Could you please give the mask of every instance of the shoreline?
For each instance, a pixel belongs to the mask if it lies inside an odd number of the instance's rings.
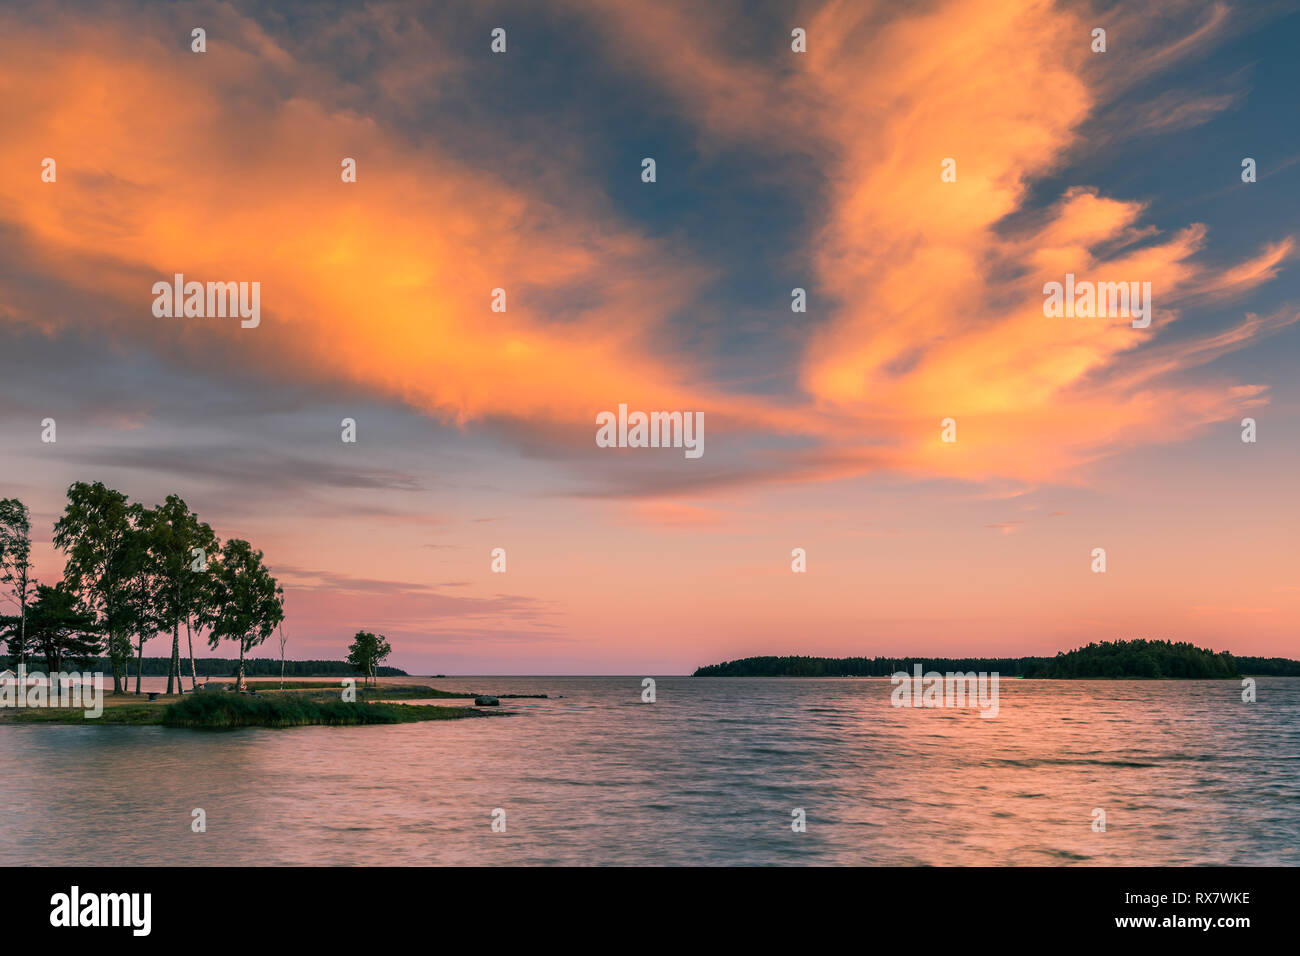
[[[0,708],[0,721],[18,724],[148,726],[165,726],[192,729],[232,729],[243,727],[353,726],[408,723],[510,715],[514,712],[485,707],[406,703],[399,701],[439,699],[473,701],[479,694],[445,691],[421,685],[403,685],[358,689],[355,701],[343,700],[339,688],[311,685],[239,694],[220,686],[183,694],[156,694],[156,700],[148,700],[145,694],[105,692],[100,699],[101,713],[92,716],[85,707],[15,706]]]

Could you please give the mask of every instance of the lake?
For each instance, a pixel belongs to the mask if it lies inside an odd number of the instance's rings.
[[[152,727],[0,725],[8,778],[0,793],[0,863],[96,865],[359,864],[662,864],[1101,865],[1300,864],[1300,679],[1259,678],[1257,703],[1242,703],[1237,681],[1001,681],[999,716],[983,720],[976,710],[893,708],[889,679],[657,678],[657,701],[641,703],[641,678],[463,677],[427,681],[441,689],[554,695],[548,700],[502,700],[511,717],[380,726],[208,732]],[[193,809],[205,810],[207,832],[190,832]],[[493,810],[504,810],[506,832],[493,832]],[[790,828],[796,808],[806,815],[806,832]],[[1094,810],[1105,811],[1105,833],[1093,830]]]

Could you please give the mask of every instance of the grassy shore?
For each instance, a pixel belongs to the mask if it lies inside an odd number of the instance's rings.
[[[358,700],[425,699],[471,699],[477,695],[470,692],[447,691],[420,684],[381,684],[368,688],[358,684],[356,690]],[[291,681],[285,680],[282,690],[286,693],[317,692],[327,692],[337,697],[342,687],[341,681]],[[281,693],[280,683],[276,681],[248,681],[246,685],[259,693]],[[236,684],[232,682],[209,682],[200,693],[213,691],[232,690]]]
[[[473,708],[379,702],[378,697],[391,698],[390,688],[376,688],[364,693],[359,689],[357,702],[342,701],[338,690],[317,683],[310,688],[242,695],[209,689],[196,694],[160,696],[156,702],[144,702],[134,694],[105,694],[101,716],[88,718],[81,708],[0,708],[0,719],[23,723],[145,725],[216,729],[256,726],[281,728],[293,726],[387,724],[493,716],[501,714]],[[428,693],[432,688],[411,686],[404,697],[461,697],[448,692]]]
[[[388,724],[450,719],[484,715],[474,708],[455,708],[433,705],[415,705],[341,700],[334,691],[323,694],[292,692],[277,694],[244,695],[216,692],[205,692],[185,697],[164,709],[161,722],[167,726],[216,729],[248,726],[279,727],[322,725]]]

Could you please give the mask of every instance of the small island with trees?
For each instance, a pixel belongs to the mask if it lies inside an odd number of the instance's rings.
[[[21,722],[143,724],[209,728],[402,723],[488,715],[475,708],[400,703],[401,699],[474,698],[476,694],[449,692],[418,684],[379,684],[379,677],[406,676],[403,671],[382,666],[392,649],[385,637],[362,629],[355,634],[346,662],[286,662],[283,590],[264,563],[263,553],[241,538],[222,541],[177,495],[168,495],[163,503],[149,509],[101,483],[75,482],[68,489],[66,510],[54,524],[52,542],[66,557],[61,581],[50,584],[35,579],[29,508],[16,498],[0,499],[0,585],[18,613],[0,615],[0,637],[18,674],[7,678],[10,692],[29,693],[23,674],[43,668],[51,676],[106,666],[112,677],[112,694],[104,694],[102,712],[94,717],[77,708],[43,706],[0,709],[1,717]],[[166,694],[142,694],[146,643],[160,635],[171,637]],[[237,658],[205,660],[204,674],[231,676],[234,684],[199,684],[195,639],[215,650],[225,641],[235,644]],[[248,654],[280,631],[280,661],[257,660],[256,674],[279,674],[279,683],[248,683]],[[295,664],[290,676],[360,674],[365,683],[285,682],[287,664]],[[191,687],[184,689],[180,634],[185,633]],[[128,688],[132,663],[135,670],[134,694]]]
[[[1001,676],[1046,679],[1228,679],[1244,676],[1300,676],[1300,660],[1239,656],[1198,648],[1190,643],[1143,639],[1095,642],[1052,657],[992,658],[934,658],[866,657],[834,658],[798,656],[750,657],[697,668],[693,677],[885,677],[920,664],[924,671],[998,672]]]

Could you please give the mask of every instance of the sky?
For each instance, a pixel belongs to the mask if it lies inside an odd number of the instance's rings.
[[[387,635],[394,664],[416,674],[669,674],[752,654],[987,656],[1049,654],[1095,640],[1166,637],[1245,655],[1300,656],[1300,507],[1295,494],[1300,452],[1300,126],[1296,122],[1300,12],[1262,3],[825,2],[251,3],[54,3],[0,7],[0,488],[31,506],[38,579],[56,582],[64,563],[49,541],[70,482],[99,480],[150,506],[176,493],[223,538],[249,539],[284,586],[290,658],[339,658],[359,628]],[[703,413],[705,450],[598,446],[596,418],[619,408]],[[1150,282],[1152,320],[1045,315],[1045,282]],[[155,316],[154,282],[260,282],[260,319]]]

